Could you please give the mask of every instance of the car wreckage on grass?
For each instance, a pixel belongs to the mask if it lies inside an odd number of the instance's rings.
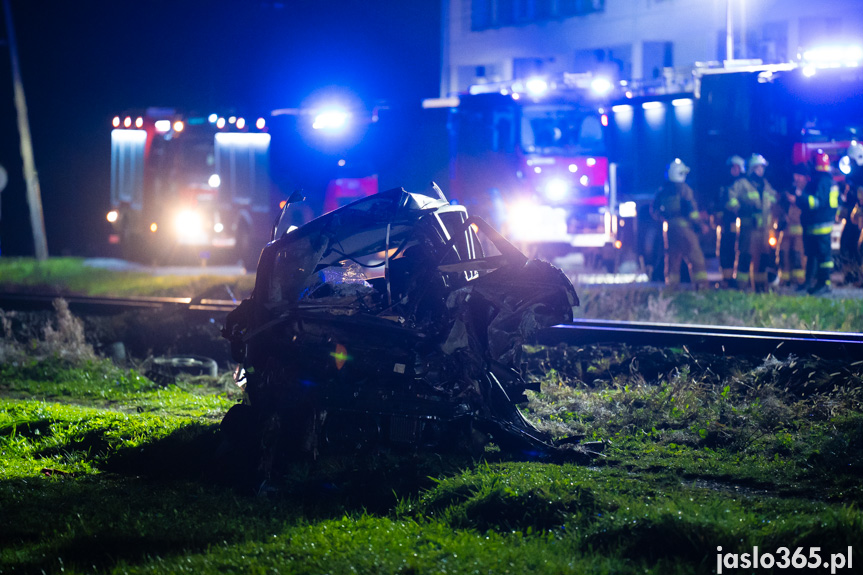
[[[311,457],[328,450],[359,450],[381,446],[436,450],[475,449],[490,440],[503,450],[543,457],[578,452],[556,444],[523,417],[517,406],[530,386],[519,371],[522,346],[537,330],[570,320],[579,299],[569,279],[550,263],[529,259],[479,217],[470,217],[463,206],[449,204],[435,184],[430,195],[392,189],[351,203],[299,227],[288,226],[291,203],[285,208],[272,240],[261,252],[253,294],[228,315],[223,334],[230,342],[233,359],[237,361],[245,398],[226,415],[221,428],[230,441],[242,442],[266,467],[290,454]]]

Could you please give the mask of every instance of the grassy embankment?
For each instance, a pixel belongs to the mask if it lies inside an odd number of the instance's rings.
[[[324,458],[316,466],[298,465],[267,498],[240,495],[215,483],[208,462],[217,442],[217,421],[237,397],[225,380],[196,379],[165,387],[93,356],[75,322],[66,316],[40,340],[20,344],[0,330],[0,569],[2,573],[401,573],[711,573],[716,567],[716,551],[746,553],[755,545],[781,559],[779,548],[819,547],[822,560],[854,548],[855,569],[863,551],[863,415],[860,411],[863,365],[804,358],[779,361],[692,356],[684,350],[609,348],[529,348],[529,373],[542,380],[543,392],[532,395],[525,414],[556,435],[580,432],[609,445],[592,467],[501,459],[492,451],[482,460],[382,453],[365,458]]]
[[[31,258],[0,258],[0,288],[9,291],[21,291],[30,290],[53,294],[69,294],[99,296],[153,296],[194,297],[210,291],[223,291],[225,285],[229,286],[239,298],[248,296],[254,284],[254,275],[224,276],[155,275],[141,271],[118,271],[87,266],[82,258],[51,258],[43,263]]]

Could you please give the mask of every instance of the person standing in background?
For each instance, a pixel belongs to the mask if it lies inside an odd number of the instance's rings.
[[[720,268],[722,276],[721,286],[733,288],[738,287],[734,276],[735,268],[737,233],[737,212],[739,208],[739,200],[731,196],[731,190],[739,179],[744,177],[745,167],[745,160],[737,155],[732,155],[726,162],[729,169],[729,178],[725,185],[720,187],[716,211],[714,215],[715,223],[719,229],[717,245],[717,250]]]
[[[804,246],[807,254],[806,273],[807,279],[814,282],[807,290],[811,295],[823,295],[832,292],[830,276],[834,267],[831,250],[831,234],[836,216],[839,202],[839,188],[832,175],[832,168],[829,155],[820,150],[815,157],[815,174],[805,189],[799,205],[804,234]]]
[[[782,285],[796,288],[798,292],[806,289],[806,280],[803,259],[803,228],[801,222],[801,209],[797,204],[811,178],[811,170],[806,164],[798,164],[793,169],[793,185],[791,190],[784,193],[780,198],[779,207],[779,216],[777,228],[781,233],[779,246],[780,277]]]
[[[686,183],[686,176],[690,170],[680,159],[676,159],[668,165],[666,180],[654,200],[653,211],[655,218],[664,220],[665,270],[665,279],[668,286],[675,287],[680,284],[681,263],[685,261],[689,267],[690,278],[697,288],[706,287],[707,279],[705,259],[694,227],[701,225],[700,214],[694,198],[694,192]]]

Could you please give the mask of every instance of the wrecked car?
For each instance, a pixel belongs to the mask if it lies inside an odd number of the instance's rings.
[[[298,227],[290,226],[287,206],[270,242],[261,252],[253,294],[228,315],[223,334],[230,342],[245,398],[228,412],[221,427],[232,438],[246,437],[265,460],[283,454],[316,456],[320,451],[386,446],[436,450],[475,449],[490,440],[504,450],[550,454],[558,447],[522,416],[516,405],[526,400],[523,392],[531,387],[520,374],[521,345],[540,329],[571,320],[578,298],[570,279],[546,261],[530,260],[479,217],[470,217],[463,206],[449,204],[435,184],[427,194],[394,189],[363,198]]]

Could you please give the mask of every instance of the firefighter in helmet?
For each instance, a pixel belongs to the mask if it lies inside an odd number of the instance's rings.
[[[665,275],[667,286],[679,286],[681,266],[684,260],[689,267],[690,278],[698,288],[706,286],[707,278],[705,259],[695,229],[701,226],[700,214],[694,196],[694,192],[686,183],[686,177],[690,170],[680,159],[676,159],[668,165],[666,175],[667,181],[663,184],[654,201],[653,212],[655,217],[664,221],[663,227],[665,252]]]
[[[844,221],[840,239],[839,256],[840,266],[844,273],[846,283],[859,283],[863,278],[863,271],[861,267],[863,259],[860,248],[861,233],[863,233],[863,145],[855,141],[849,146],[846,157],[842,161],[847,163],[844,189],[840,197],[840,205],[837,215],[837,221]]]
[[[801,222],[801,209],[797,204],[811,178],[811,170],[807,164],[799,164],[793,167],[793,182],[792,189],[787,191],[780,197],[779,204],[780,208],[777,229],[780,233],[779,250],[780,276],[782,284],[786,286],[794,287],[799,291],[804,291],[806,284],[805,272],[803,265],[803,228]]]
[[[803,239],[807,257],[806,278],[815,282],[807,289],[810,294],[819,295],[831,292],[831,275],[834,265],[831,252],[831,234],[837,213],[840,192],[837,184],[833,179],[831,162],[828,154],[820,150],[815,155],[815,173],[813,179],[809,182],[799,203],[804,234]]]
[[[740,155],[733,155],[726,161],[729,171],[729,177],[726,184],[719,189],[718,209],[715,214],[715,224],[719,229],[717,245],[717,250],[722,277],[722,285],[726,287],[736,287],[734,276],[735,256],[737,236],[737,211],[739,207],[739,202],[736,198],[732,198],[730,192],[737,180],[744,177],[745,169],[745,161]]]
[[[752,154],[748,162],[749,166],[746,177],[738,179],[731,189],[730,197],[738,203],[737,213],[740,223],[738,234],[736,279],[739,287],[745,289],[751,285],[756,291],[767,291],[767,271],[775,262],[775,251],[769,244],[769,231],[777,217],[778,199],[776,192],[764,176],[765,169],[768,164],[767,160],[760,154]]]

